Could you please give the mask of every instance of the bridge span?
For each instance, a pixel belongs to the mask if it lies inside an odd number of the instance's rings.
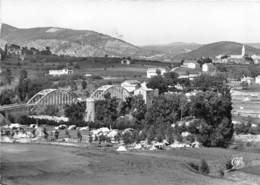
[[[77,96],[73,93],[65,90],[59,89],[45,89],[35,94],[27,103],[19,104],[13,104],[0,106],[0,112],[4,112],[8,111],[19,110],[27,108],[33,108],[38,106],[53,105],[60,105],[71,104],[77,102]]]

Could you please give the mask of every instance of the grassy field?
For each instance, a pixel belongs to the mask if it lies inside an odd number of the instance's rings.
[[[206,159],[214,173],[216,166],[224,164],[221,162],[234,155],[241,155],[245,157],[246,161],[259,161],[260,157],[259,153],[248,153],[214,148],[208,149],[187,149],[151,152],[134,152],[120,153],[116,152],[111,148],[100,148],[92,147],[82,148],[29,144],[2,144],[1,149],[1,164],[2,184],[15,185],[44,185],[48,184],[55,185],[100,185],[104,184],[109,185],[130,185],[143,184],[156,185],[160,184],[167,185],[209,185],[258,185],[260,182],[260,176],[257,176],[257,172],[253,175],[248,168],[248,173],[242,171],[234,172],[222,178],[210,175],[202,175],[191,171],[186,162],[198,162],[202,158]],[[254,167],[254,171],[259,169],[259,167]]]
[[[8,68],[11,69],[14,75],[19,74],[18,72],[22,69],[26,69],[30,76],[34,77],[42,73],[48,73],[48,70],[53,69],[62,69],[68,65],[73,66],[75,73],[80,74],[91,73],[96,75],[130,77],[136,77],[136,76],[140,77],[146,74],[146,68],[155,66],[166,67],[172,64],[156,61],[142,60],[137,60],[133,59],[131,65],[123,65],[120,63],[121,59],[120,58],[90,57],[70,57],[48,56],[44,56],[40,55],[38,56],[27,56],[25,60],[21,61],[15,56],[11,56],[2,62],[2,68],[4,69]]]

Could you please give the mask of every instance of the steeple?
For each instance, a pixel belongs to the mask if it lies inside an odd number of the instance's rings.
[[[241,56],[244,57],[245,55],[245,46],[243,44],[242,49]]]

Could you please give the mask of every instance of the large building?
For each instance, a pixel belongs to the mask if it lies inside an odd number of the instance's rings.
[[[164,75],[162,74],[166,73],[166,69],[164,68],[159,67],[157,68],[148,68],[147,71],[147,78],[152,78],[153,76],[157,76],[159,74]]]
[[[196,62],[198,61],[190,60],[185,60],[182,65],[182,67],[184,67],[192,69],[196,69],[200,68],[200,65]]]

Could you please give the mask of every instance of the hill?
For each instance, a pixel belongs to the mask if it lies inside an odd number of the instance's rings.
[[[225,41],[219,41],[221,42],[217,42],[204,45],[200,47],[199,48],[187,53],[178,55],[175,57],[179,58],[183,58],[190,59],[203,57],[214,57],[221,54],[233,55],[237,55],[241,54],[241,49],[243,45],[245,45],[246,53],[246,54],[251,55],[255,54],[260,55],[260,49],[255,48],[246,44],[239,43],[235,42]]]
[[[163,45],[152,45],[142,46],[143,49],[148,50],[160,52],[165,53],[168,55],[173,57],[174,56],[185,53],[189,52],[202,46],[200,45],[202,44],[193,43],[175,42],[176,43],[172,43]]]
[[[260,49],[260,43],[246,43],[249,45],[256,48]]]
[[[3,44],[3,40],[11,43],[16,44],[21,46],[34,47],[38,49],[43,49],[48,46],[50,47],[52,52],[59,55],[61,54],[66,55],[75,56],[79,56],[83,57],[88,56],[98,57],[106,55],[115,56],[122,56],[149,55],[150,52],[143,51],[142,49],[134,45],[119,39],[107,35],[92,31],[86,30],[77,30],[61,28],[53,27],[46,27],[23,29],[17,28],[6,24],[2,24],[2,34],[1,36]]]

